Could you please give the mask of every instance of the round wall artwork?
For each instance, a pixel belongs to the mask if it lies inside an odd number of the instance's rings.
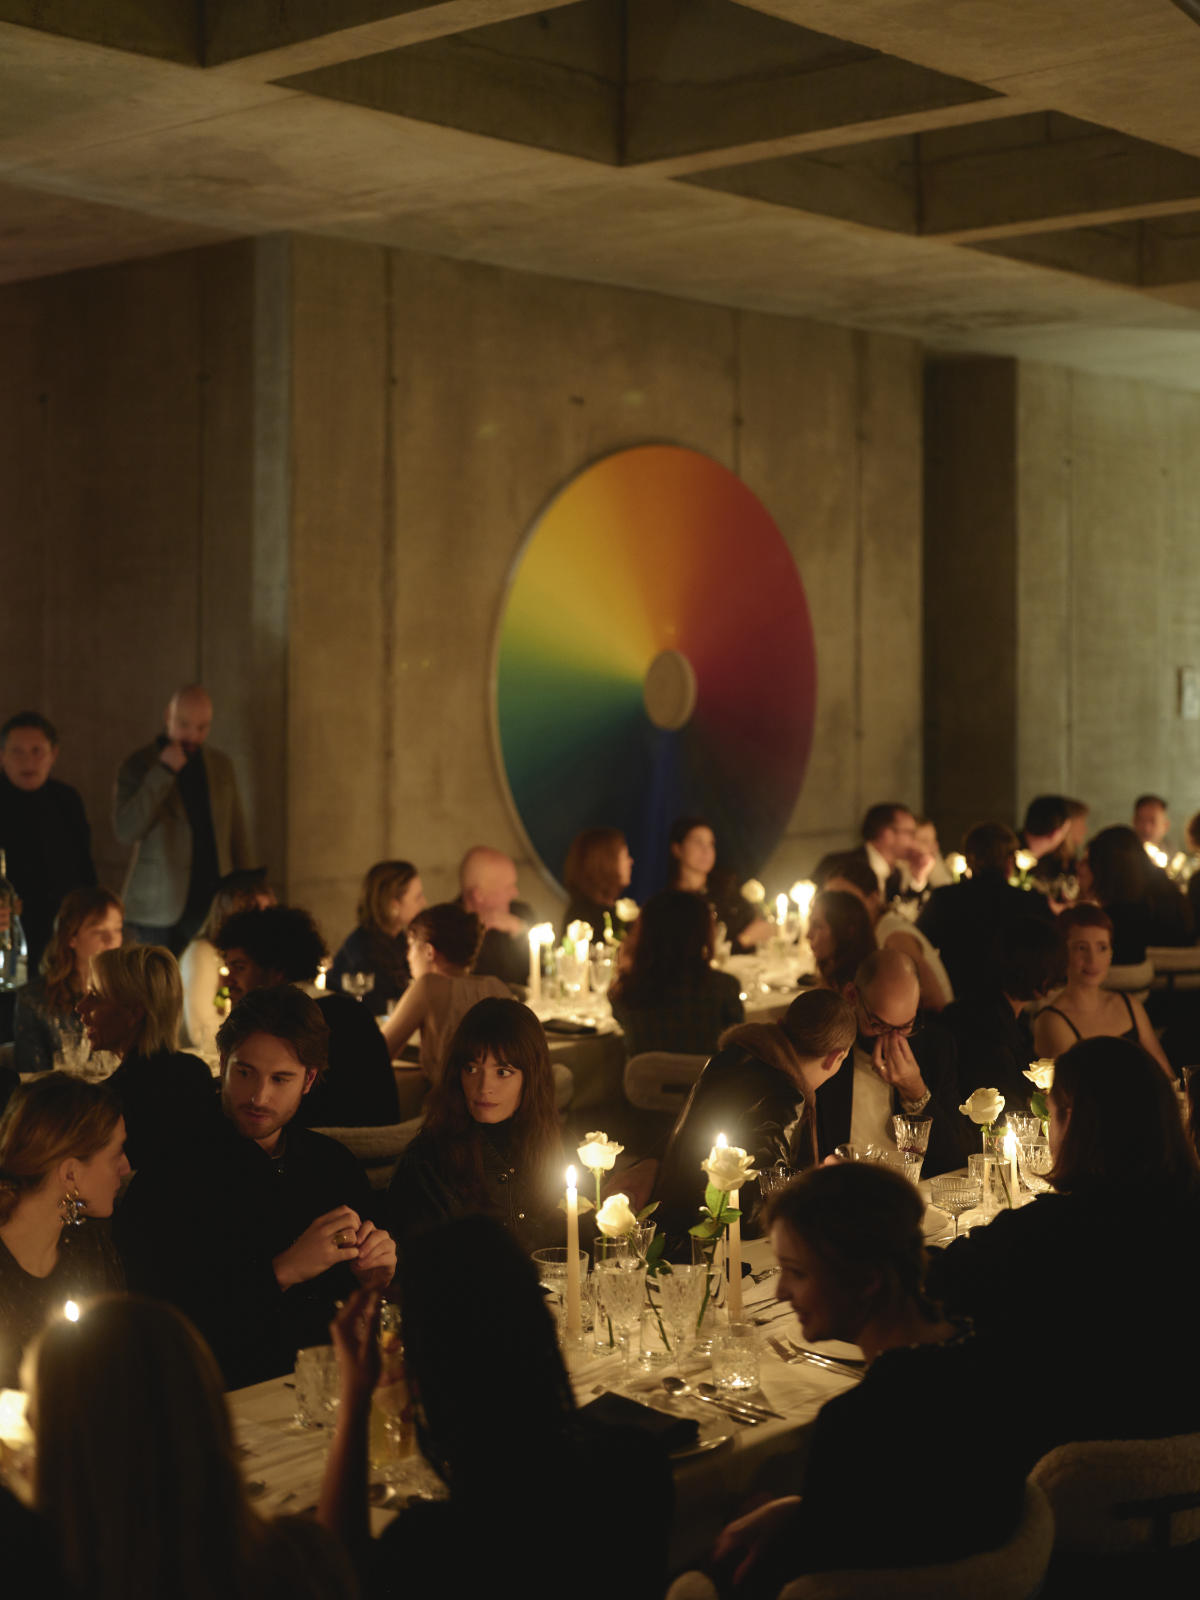
[[[664,885],[667,865],[667,831],[677,815],[702,815],[716,830],[722,863],[746,876],[762,866],[784,832],[800,791],[812,740],[816,679],[814,639],[804,590],[794,559],[766,509],[735,475],[711,458],[684,448],[652,444],[612,454],[584,470],[560,491],[535,523],[516,564],[499,628],[495,672],[495,726],[501,765],[518,823],[550,877],[558,882],[570,840],[586,826],[622,828],[635,858],[633,894],[640,900]]]

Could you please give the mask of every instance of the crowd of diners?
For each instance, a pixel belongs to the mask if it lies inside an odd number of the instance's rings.
[[[0,829],[37,973],[17,995],[0,1125],[0,1385],[24,1389],[35,1442],[29,1505],[0,1493],[5,1562],[35,1572],[46,1596],[409,1595],[475,1593],[487,1582],[528,1594],[664,1594],[675,1491],[668,1461],[645,1433],[592,1417],[575,1399],[530,1252],[561,1238],[564,1131],[543,1024],[524,1002],[531,919],[510,857],[486,845],[466,851],[457,900],[429,906],[413,863],[379,861],[364,874],[356,925],[332,957],[310,913],[282,903],[248,856],[231,764],[206,747],[212,702],[194,684],[171,698],[160,735],[120,767],[113,822],[138,851],[121,897],[94,882],[84,813],[51,775],[58,735],[37,713],[21,714],[0,729]],[[781,935],[718,865],[721,844],[703,817],[682,817],[670,833],[671,882],[634,907],[628,841],[612,827],[580,834],[565,863],[566,914],[618,946],[610,1000],[630,1054],[669,1049],[705,1060],[674,1127],[625,1159],[645,1173],[669,1259],[679,1259],[703,1192],[699,1166],[718,1123],[766,1169],[794,1174],[771,1194],[742,1190],[743,1235],[768,1239],[779,1266],[778,1290],[808,1341],[845,1340],[862,1347],[866,1376],[823,1407],[807,1441],[801,1493],[745,1509],[715,1536],[708,1572],[721,1595],[769,1598],[803,1572],[940,1563],[1003,1545],[1018,1525],[1026,1473],[1056,1444],[1100,1438],[1163,1439],[1200,1429],[1200,1388],[1186,1350],[1200,1201],[1196,1100],[1185,1123],[1172,1080],[1184,1064],[1140,1001],[1106,984],[1113,965],[1138,967],[1150,946],[1194,939],[1190,875],[1168,876],[1142,846],[1166,837],[1166,803],[1140,796],[1131,826],[1087,834],[1087,807],[1061,796],[1038,796],[1019,836],[1001,822],[982,822],[964,838],[965,873],[948,871],[931,824],[896,802],[871,807],[854,846],[821,859],[808,926],[815,973],[777,1022],[746,1022],[739,980],[713,963],[721,944],[746,955]],[[963,1167],[979,1133],[958,1106],[983,1085],[1025,1109],[1036,1055],[1056,1059],[1047,1102],[1051,1192],[936,1251],[925,1247],[920,1194],[897,1170],[846,1153],[887,1141],[894,1113],[930,1119],[926,1176]],[[289,1373],[298,1349],[332,1342],[341,1396],[315,1516],[260,1517],[242,1476],[226,1392]],[[367,1437],[382,1300],[398,1301],[420,1446],[447,1494],[401,1511],[375,1539],[368,1524]],[[419,1127],[382,1190],[335,1133],[397,1122],[394,1058],[420,1032],[417,1066],[428,1085]],[[612,1561],[578,1559],[596,1513],[616,1515]],[[1131,1330],[1181,1359],[1131,1359]],[[994,1407],[1019,1413],[1020,1427],[987,1426]]]

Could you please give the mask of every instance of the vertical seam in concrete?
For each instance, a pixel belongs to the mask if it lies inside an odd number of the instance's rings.
[[[208,347],[207,280],[199,259],[194,254],[192,264],[195,283],[193,302],[196,309],[198,369],[194,376],[197,409],[196,450],[195,565],[196,634],[193,679],[203,684],[206,671],[205,641],[206,603],[205,528],[206,508],[205,477],[208,455],[210,414],[207,399]]]
[[[1075,547],[1076,533],[1075,415],[1076,397],[1074,375],[1068,371],[1066,413],[1067,433],[1065,444],[1067,455],[1065,466],[1067,474],[1066,513],[1066,585],[1068,600],[1066,623],[1066,660],[1065,665],[1066,709],[1067,793],[1077,794],[1079,790],[1076,750],[1076,654],[1077,634],[1076,551]]]
[[[396,481],[394,440],[396,375],[395,371],[394,270],[392,251],[381,250],[383,267],[384,365],[383,446],[381,512],[381,601],[383,608],[381,649],[383,665],[381,693],[382,733],[382,828],[381,837],[384,854],[390,857],[395,849],[392,833],[393,819],[391,798],[394,785],[396,696],[395,673],[396,610],[395,577]]]
[[[863,589],[864,530],[863,525],[863,458],[865,441],[864,418],[864,335],[855,331],[852,336],[854,470],[853,474],[854,584],[854,673],[853,690],[854,718],[854,816],[860,816],[865,808],[863,793]]]
[[[733,401],[731,461],[734,474],[741,478],[741,448],[743,425],[742,400],[742,353],[743,319],[741,311],[735,308],[732,313],[733,320],[732,335],[732,397]]]

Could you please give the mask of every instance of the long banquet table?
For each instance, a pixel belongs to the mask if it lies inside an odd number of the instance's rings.
[[[755,1285],[746,1279],[746,1315],[771,1317],[761,1329],[761,1392],[751,1397],[783,1415],[748,1428],[699,1401],[670,1399],[661,1388],[661,1377],[677,1370],[693,1382],[707,1378],[707,1360],[686,1359],[678,1369],[668,1364],[650,1376],[635,1368],[626,1385],[619,1357],[585,1361],[572,1374],[578,1402],[584,1404],[605,1388],[615,1388],[674,1412],[698,1418],[704,1440],[727,1434],[725,1442],[675,1462],[677,1501],[672,1540],[672,1566],[676,1571],[704,1557],[718,1529],[751,1494],[796,1492],[802,1480],[807,1435],[822,1403],[853,1384],[856,1378],[799,1361],[785,1364],[766,1342],[768,1336],[783,1334],[800,1344],[798,1324],[788,1311],[773,1300],[774,1277]],[[247,1480],[253,1484],[258,1508],[266,1515],[305,1512],[315,1505],[328,1437],[324,1429],[300,1430],[292,1420],[294,1393],[286,1379],[276,1379],[236,1392],[229,1397]],[[769,1248],[759,1240],[745,1245],[746,1259],[760,1272],[771,1263]],[[436,1483],[419,1461],[409,1475],[415,1489],[429,1493]],[[860,1354],[848,1346],[821,1346],[827,1354]],[[391,1513],[374,1510],[371,1516],[377,1532]]]

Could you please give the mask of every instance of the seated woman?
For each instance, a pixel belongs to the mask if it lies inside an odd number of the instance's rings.
[[[54,920],[53,932],[40,962],[41,976],[17,991],[14,1024],[16,1070],[24,1074],[61,1070],[95,1078],[107,1076],[117,1065],[115,1057],[91,1054],[75,1006],[88,987],[92,957],[105,950],[121,946],[123,935],[123,909],[121,900],[105,888],[89,887],[71,891],[64,899]]]
[[[374,979],[373,987],[362,997],[364,1006],[373,1015],[385,1017],[410,983],[407,933],[414,917],[427,905],[419,873],[412,863],[400,860],[389,860],[373,864],[364,877],[356,911],[357,925],[337,951],[329,973],[328,986],[337,992],[344,988],[343,979],[348,974],[366,974]]]
[[[73,1594],[110,1600],[114,1597],[296,1596],[296,1600],[350,1600],[356,1591],[347,1558],[329,1535],[304,1518],[261,1519],[249,1502],[216,1362],[191,1324],[174,1308],[148,1299],[104,1296],[83,1305],[77,1323],[58,1317],[47,1327],[30,1361],[30,1417],[35,1436],[34,1503],[52,1534]]]
[[[179,960],[184,999],[181,1033],[182,1044],[200,1055],[215,1068],[217,1063],[216,1032],[228,1007],[218,1010],[217,995],[224,986],[223,962],[215,942],[219,928],[236,911],[275,904],[275,896],[266,881],[266,868],[232,871],[221,880],[203,925],[184,949]]]
[[[667,883],[669,889],[686,890],[709,898],[716,920],[723,924],[735,952],[748,953],[769,939],[774,931],[771,924],[743,898],[729,872],[715,872],[717,855],[714,832],[708,822],[694,815],[676,819],[669,833],[670,866]]]
[[[1095,1438],[1148,1438],[1200,1430],[1200,1380],[1190,1363],[1131,1358],[1129,1338],[1140,1328],[1188,1329],[1194,1320],[1194,1287],[1187,1266],[1200,1246],[1200,1167],[1185,1134],[1175,1095],[1161,1070],[1137,1043],[1098,1036],[1076,1044],[1058,1058],[1048,1101],[1052,1193],[996,1219],[935,1255],[930,1287],[951,1310],[972,1317],[1004,1354],[992,1390],[1005,1395],[1037,1393],[1039,1402],[1021,1422],[1030,1462],[1062,1442]],[[1037,1293],[1028,1294],[1030,1262],[1039,1263]]]
[[[355,1295],[331,1329],[340,1371],[340,1401],[318,1506],[318,1520],[339,1535],[360,1562],[365,1598],[518,1594],[525,1600],[552,1600],[566,1588],[582,1600],[659,1600],[664,1588],[673,1491],[669,1464],[657,1444],[630,1430],[600,1426],[578,1411],[532,1262],[493,1220],[471,1216],[414,1237],[403,1255],[400,1284],[407,1378],[421,1399],[417,1438],[423,1455],[448,1488],[448,1498],[403,1509],[372,1544],[367,1521],[367,1424],[378,1370],[377,1295]],[[620,1485],[619,1535],[608,1559],[579,1559],[589,1485]],[[486,1315],[486,1359],[481,1359],[481,1313]]]
[[[414,1033],[420,1029],[420,1068],[428,1082],[437,1083],[448,1044],[464,1015],[483,998],[511,999],[511,990],[499,977],[474,975],[470,972],[481,944],[483,929],[476,915],[454,902],[430,906],[417,914],[408,928],[408,961],[413,980],[382,1030],[391,1058],[398,1057]]]
[[[874,946],[895,949],[909,956],[917,967],[921,991],[921,1005],[927,1011],[939,1012],[954,999],[953,988],[939,953],[927,936],[907,917],[890,906],[885,909],[877,877],[865,858],[856,851],[827,855],[817,867],[815,876],[820,888],[830,892],[854,893],[863,903],[872,926]],[[809,938],[811,944],[812,932],[810,923]]]
[[[93,1050],[111,1051],[121,1063],[108,1082],[124,1113],[129,1161],[136,1170],[173,1158],[183,1146],[208,1134],[218,1119],[217,1087],[209,1067],[196,1055],[177,1050],[179,1022],[182,1010],[182,988],[177,961],[164,947],[142,945],[104,951],[93,960],[91,985],[77,1006]]]
[[[1067,978],[1065,988],[1037,1014],[1034,1024],[1034,1041],[1038,1057],[1054,1057],[1081,1039],[1096,1037],[1124,1038],[1140,1044],[1170,1078],[1174,1075],[1141,1002],[1126,994],[1105,989],[1103,985],[1113,960],[1113,923],[1106,913],[1095,905],[1080,904],[1062,912],[1058,924],[1066,945]]]
[[[1021,1515],[1025,1472],[1017,1456],[1018,1428],[997,1428],[985,1451],[978,1448],[979,1395],[1011,1392],[995,1388],[990,1355],[970,1330],[947,1319],[925,1293],[921,1197],[900,1174],[872,1164],[841,1164],[807,1171],[774,1197],[767,1211],[771,1242],[780,1266],[776,1297],[793,1306],[805,1341],[844,1340],[860,1346],[868,1364],[862,1383],[824,1404],[814,1425],[806,1457],[803,1496],[771,1501],[723,1529],[713,1553],[720,1574],[733,1579],[737,1595],[772,1600],[786,1583],[802,1574],[842,1569],[899,1568],[951,1561],[996,1547],[1012,1536]],[[970,1459],[970,1472],[946,1474],[946,1462]],[[938,1511],[929,1513],[929,1484],[938,1483]],[[897,1423],[915,1403],[919,1416],[912,1426]],[[872,1490],[866,1498],[863,1473],[868,1463]]]
[[[832,989],[846,998],[852,998],[854,977],[861,963],[877,946],[868,912],[861,899],[853,893],[836,889],[826,889],[815,896],[810,908],[807,936],[816,964],[819,981],[823,987]]]
[[[624,834],[616,828],[591,828],[578,834],[569,848],[563,872],[563,883],[569,897],[559,932],[563,938],[571,923],[579,920],[593,927],[593,942],[604,938],[606,916],[615,935],[622,936],[630,925],[617,916],[616,905],[628,890],[633,864]]]
[[[843,997],[825,988],[798,995],[779,1024],[742,1024],[722,1034],[719,1051],[705,1064],[671,1135],[655,1187],[660,1231],[681,1243],[702,1201],[704,1184],[700,1164],[711,1151],[716,1131],[724,1131],[730,1144],[746,1149],[760,1172],[782,1163],[793,1170],[817,1162],[814,1095],[842,1065],[855,1039],[857,1025],[854,1009]],[[742,1230],[747,1237],[761,1233],[758,1183],[741,1190]]]
[[[401,1243],[421,1227],[459,1215],[484,1214],[498,1218],[527,1251],[557,1242],[564,1225],[558,1203],[562,1197],[564,1164],[555,1104],[553,1077],[545,1037],[533,1012],[512,998],[484,998],[466,1013],[451,1041],[443,1069],[427,1101],[426,1124],[402,1156],[389,1190],[390,1232]]]
[[[18,1387],[21,1353],[52,1314],[60,1313],[66,1301],[124,1285],[123,1274],[106,1227],[91,1219],[110,1218],[121,1181],[131,1170],[124,1154],[125,1130],[118,1104],[107,1091],[59,1072],[22,1086],[13,1093],[0,1124],[0,1382],[0,1387]]]
[[[744,1019],[739,980],[733,975],[712,969],[714,926],[710,906],[697,893],[668,889],[648,899],[630,937],[625,967],[608,992],[613,1014],[624,1031],[626,1054],[629,1058],[650,1050],[700,1055],[711,1054],[723,1029]]]
[[[1089,843],[1080,874],[1081,891],[1107,911],[1112,923],[1112,961],[1119,966],[1137,966],[1146,960],[1147,946],[1177,946],[1190,944],[1195,936],[1191,908],[1186,895],[1149,859],[1136,833],[1130,827],[1114,826],[1101,830]]]

